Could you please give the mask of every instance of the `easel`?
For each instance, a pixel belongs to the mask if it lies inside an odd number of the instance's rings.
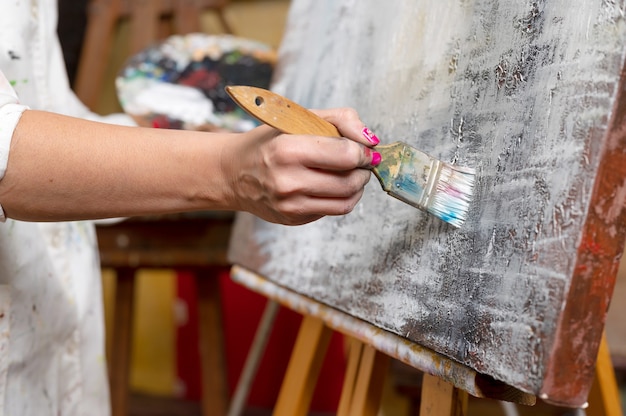
[[[289,415],[306,415],[318,375],[332,331],[321,319],[310,316],[305,316],[301,325],[296,342],[274,411],[276,416]],[[383,382],[389,362],[389,357],[366,345],[356,339],[352,338],[349,347],[349,357],[337,416],[360,415],[376,415],[382,395]]]
[[[421,395],[420,416],[457,416],[466,415],[468,410],[468,392],[476,397],[492,398],[527,405],[535,404],[535,397],[494,380],[484,378],[479,374],[431,351],[415,346],[411,348],[399,337],[375,328],[371,325],[277,285],[239,266],[234,266],[231,273],[234,280],[255,291],[304,315],[302,322],[273,414],[277,416],[295,416],[307,414],[319,372],[333,329],[347,336],[350,344],[346,371],[337,416],[376,415],[381,403],[383,385],[390,358],[396,358],[424,371]],[[605,337],[603,337],[599,350],[594,383],[589,399],[588,416],[618,416],[622,414],[617,385]],[[374,339],[374,345],[363,343],[364,338]],[[455,386],[446,380],[454,380]]]
[[[183,34],[201,31],[200,18],[203,10],[211,10],[215,12],[226,33],[232,33],[232,29],[224,15],[224,10],[231,0],[91,0],[89,7],[87,28],[76,77],[75,91],[81,100],[93,111],[101,94],[106,67],[103,63],[108,61],[114,41],[116,24],[121,20],[127,18],[131,19],[129,56],[139,51],[159,39],[163,38],[172,33]],[[170,18],[174,29],[161,25],[163,17]]]
[[[595,378],[589,396],[589,407],[586,412],[588,416],[605,416],[622,415],[622,410],[620,404],[620,398],[609,349],[605,333],[603,335],[598,354],[595,373]]]

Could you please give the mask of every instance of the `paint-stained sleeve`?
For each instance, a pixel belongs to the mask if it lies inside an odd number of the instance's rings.
[[[0,70],[0,181],[4,176],[6,171],[11,141],[16,126],[24,110],[29,107],[21,105],[14,90],[2,72]],[[0,221],[4,222],[6,219],[2,206],[0,204]]]

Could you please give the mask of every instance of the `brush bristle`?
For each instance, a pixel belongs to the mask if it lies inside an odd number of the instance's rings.
[[[445,164],[442,168],[436,187],[436,190],[430,205],[428,211],[445,221],[459,228],[466,220],[473,191],[475,180],[475,172],[473,169]]]

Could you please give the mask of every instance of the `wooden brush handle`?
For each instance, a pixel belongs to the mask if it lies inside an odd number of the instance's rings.
[[[261,88],[246,86],[227,86],[226,90],[236,103],[250,114],[262,122],[285,133],[326,136],[331,137],[342,137],[335,126],[303,107],[282,96]]]

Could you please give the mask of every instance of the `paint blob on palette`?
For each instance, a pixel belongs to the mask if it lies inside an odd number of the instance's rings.
[[[276,51],[268,45],[253,40],[227,35],[210,35],[196,33],[187,35],[174,35],[163,41],[147,48],[130,58],[116,79],[117,94],[124,111],[133,117],[139,125],[163,128],[210,131],[223,130],[239,132],[248,130],[260,124],[236,105],[224,89],[228,85],[247,85],[268,88],[270,83],[276,59]]]

